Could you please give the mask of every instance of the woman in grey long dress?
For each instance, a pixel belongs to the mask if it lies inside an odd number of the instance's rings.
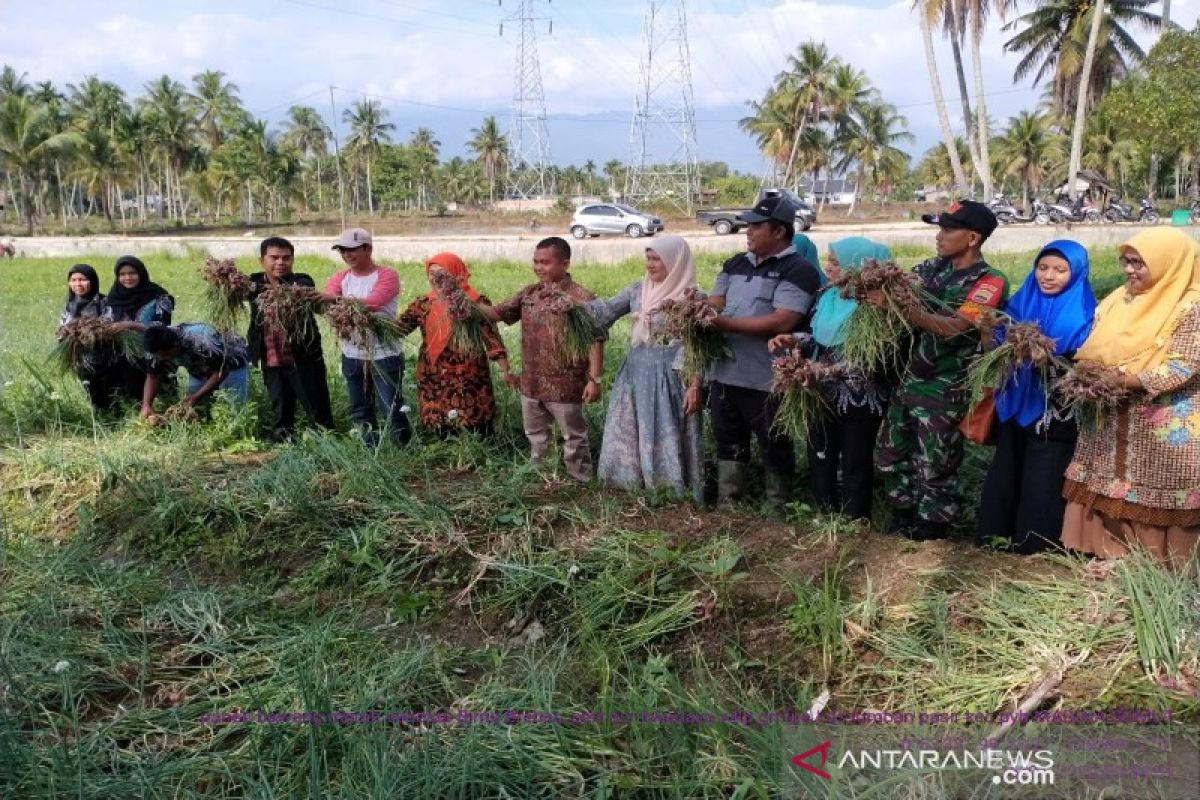
[[[634,317],[629,349],[612,385],[597,473],[603,483],[634,490],[669,488],[681,496],[691,495],[697,504],[703,502],[703,434],[701,409],[701,376],[696,376],[685,386],[681,377],[682,345],[677,341],[662,343],[658,334],[665,320],[660,308],[664,300],[681,298],[687,289],[696,289],[695,265],[688,244],[680,236],[660,236],[646,250],[646,277],[625,288],[612,298],[592,301],[587,305],[599,324],[606,329],[627,313]]]

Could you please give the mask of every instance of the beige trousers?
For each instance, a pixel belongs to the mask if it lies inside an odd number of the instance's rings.
[[[521,405],[524,431],[531,445],[531,458],[533,462],[539,464],[545,461],[550,445],[550,427],[552,422],[556,422],[562,435],[564,447],[564,458],[568,473],[577,480],[588,481],[593,477],[593,467],[586,424],[581,403],[545,402],[521,395]]]

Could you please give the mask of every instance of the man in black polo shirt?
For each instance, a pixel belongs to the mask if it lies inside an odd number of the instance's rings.
[[[722,313],[714,325],[725,332],[726,343],[732,355],[718,362],[711,371],[710,406],[718,459],[718,493],[720,502],[734,500],[745,490],[751,433],[758,439],[765,471],[765,492],[771,514],[778,517],[791,497],[795,465],[794,445],[789,438],[770,431],[778,403],[769,396],[773,378],[767,340],[778,334],[808,329],[808,321],[820,283],[817,268],[798,255],[792,245],[796,209],[785,197],[770,197],[739,218],[747,223],[747,251],[727,260],[717,278],[709,302]]]
[[[254,288],[251,300],[251,317],[247,337],[251,362],[260,365],[273,413],[272,437],[281,442],[294,434],[296,402],[302,406],[311,423],[327,429],[334,427],[320,332],[310,312],[300,331],[287,332],[265,317],[258,301],[262,293],[269,287],[281,284],[306,286],[315,289],[314,281],[309,275],[294,272],[294,246],[282,237],[269,237],[260,243],[260,261],[264,271],[253,273],[250,277]]]

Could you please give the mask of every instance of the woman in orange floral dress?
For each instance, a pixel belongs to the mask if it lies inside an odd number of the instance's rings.
[[[488,435],[492,432],[495,413],[495,398],[488,361],[496,361],[505,377],[510,373],[506,349],[493,323],[481,321],[485,351],[477,354],[461,353],[452,344],[453,319],[436,292],[432,291],[412,302],[398,318],[398,323],[405,334],[420,328],[424,340],[418,354],[416,377],[418,391],[419,417],[423,425],[443,436],[463,429]],[[425,263],[427,276],[432,268],[440,268],[456,279],[471,302],[489,303],[488,299],[470,286],[468,266],[454,253],[442,252],[430,257]]]

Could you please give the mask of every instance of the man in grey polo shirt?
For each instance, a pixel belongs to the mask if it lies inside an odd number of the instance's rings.
[[[784,197],[770,197],[739,218],[747,223],[747,251],[727,260],[717,278],[708,302],[723,313],[714,324],[725,333],[726,343],[732,354],[715,365],[710,374],[710,407],[718,459],[718,500],[733,501],[745,490],[752,432],[759,443],[765,471],[765,492],[771,514],[779,517],[792,494],[795,464],[793,441],[770,430],[778,404],[769,394],[773,378],[767,341],[777,334],[808,330],[809,318],[820,285],[816,267],[801,257],[792,245],[796,208]]]

